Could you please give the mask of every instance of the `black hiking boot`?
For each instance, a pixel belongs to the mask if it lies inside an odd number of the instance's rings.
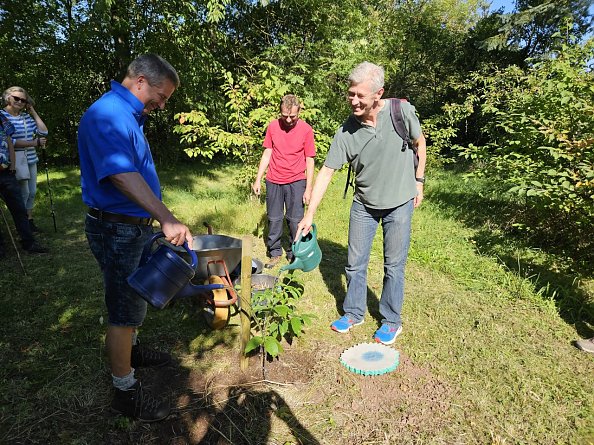
[[[28,253],[33,254],[44,253],[48,253],[49,251],[48,249],[42,246],[35,241],[29,246],[24,248]]]
[[[162,367],[171,363],[171,356],[167,353],[154,350],[138,343],[132,346],[131,361],[131,365],[133,368],[144,367]]]
[[[42,233],[43,231],[37,226],[35,224],[33,219],[28,219],[30,228],[31,228],[31,231],[37,233]]]
[[[127,417],[138,419],[142,422],[153,422],[165,419],[170,414],[170,404],[168,400],[160,400],[155,397],[148,391],[143,388],[139,380],[129,389],[124,391],[115,388],[115,394],[111,404],[111,410]]]

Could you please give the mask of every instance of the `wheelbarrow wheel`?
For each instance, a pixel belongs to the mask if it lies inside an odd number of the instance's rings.
[[[209,327],[215,330],[220,330],[227,326],[230,318],[230,310],[229,306],[225,306],[219,307],[215,306],[215,301],[225,301],[229,300],[227,290],[223,289],[216,289],[212,291],[214,300],[206,302],[204,310],[204,316]],[[220,276],[212,275],[204,284],[224,284],[224,282]]]

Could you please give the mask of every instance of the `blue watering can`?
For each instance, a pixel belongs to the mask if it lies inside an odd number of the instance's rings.
[[[299,269],[305,272],[309,272],[317,267],[321,261],[322,257],[322,253],[317,241],[317,229],[315,224],[312,224],[310,231],[305,236],[301,236],[298,240],[292,243],[293,260],[291,263],[281,267],[280,271]]]
[[[182,244],[192,263],[187,262],[172,249],[166,245],[162,244],[151,254],[152,245],[155,241],[165,236],[162,231],[154,234],[145,246],[138,267],[127,279],[128,284],[143,298],[154,307],[162,309],[174,298],[178,298],[194,296],[207,291],[227,288],[222,284],[194,285],[189,281],[194,277],[198,261],[196,253],[188,247],[187,243]]]

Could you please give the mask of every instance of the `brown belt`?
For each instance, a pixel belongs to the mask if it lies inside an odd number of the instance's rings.
[[[138,217],[120,214],[113,213],[104,211],[94,208],[88,208],[88,214],[93,217],[101,221],[119,223],[129,224],[136,225],[151,225],[154,220],[153,218],[145,217]]]

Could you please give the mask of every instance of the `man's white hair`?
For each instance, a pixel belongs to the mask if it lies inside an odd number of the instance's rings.
[[[376,92],[384,86],[384,70],[381,66],[365,61],[356,66],[351,72],[348,79],[350,85],[357,84],[367,81],[371,82],[372,92]]]

